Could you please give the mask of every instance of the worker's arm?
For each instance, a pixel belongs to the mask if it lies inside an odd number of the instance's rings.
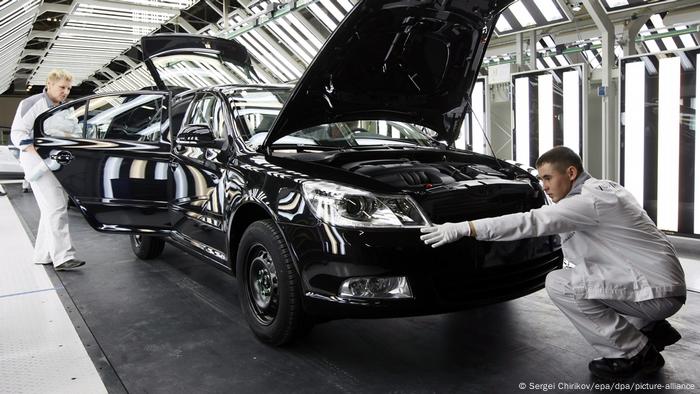
[[[11,139],[13,144],[21,150],[34,153],[36,152],[33,147],[33,124],[36,117],[34,108],[32,108],[31,104],[24,101],[20,103],[20,104],[15,115],[11,128]]]
[[[455,241],[465,236],[471,236],[481,240],[499,240],[504,241],[556,234],[590,228],[598,225],[598,214],[595,206],[595,202],[590,196],[578,195],[561,200],[557,205],[547,205],[527,212],[505,215],[498,217],[455,223],[447,223],[437,226],[421,228],[421,232],[425,234],[420,237],[427,244],[436,247]]]

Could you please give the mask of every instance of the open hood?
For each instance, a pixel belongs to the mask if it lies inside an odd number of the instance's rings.
[[[428,127],[438,134],[437,138],[452,143],[458,135],[488,42],[499,14],[513,0],[359,0],[355,7],[336,29],[304,73],[272,127],[265,142],[267,147],[284,136],[308,127],[342,121],[383,119],[408,122]]]
[[[234,41],[215,37],[184,34],[158,34],[141,38],[141,45],[144,61],[158,88],[165,90],[175,86],[190,89],[194,87],[221,84],[220,80],[212,79],[212,74],[229,75],[235,80],[242,80],[248,82],[258,82],[252,67],[251,59],[245,47]]]

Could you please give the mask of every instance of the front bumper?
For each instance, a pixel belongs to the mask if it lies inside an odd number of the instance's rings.
[[[332,228],[323,224],[316,226],[282,225],[282,227],[299,270],[304,293],[303,302],[305,311],[310,314],[334,318],[351,317],[392,317],[441,313],[466,309],[472,307],[504,301],[529,294],[542,288],[548,273],[562,266],[562,256],[558,237],[554,236],[504,242],[483,242],[468,238],[434,249],[423,244],[418,229],[365,230]],[[370,276],[406,276],[414,298],[381,300],[369,299],[349,299],[338,297],[338,291],[342,282],[348,278]]]

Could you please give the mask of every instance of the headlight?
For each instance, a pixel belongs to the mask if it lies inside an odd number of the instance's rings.
[[[315,216],[322,221],[335,226],[348,227],[419,227],[427,224],[425,217],[421,211],[411,198],[406,196],[388,196],[378,195],[365,191],[329,182],[317,181],[309,181],[304,183],[302,189],[305,197]]]

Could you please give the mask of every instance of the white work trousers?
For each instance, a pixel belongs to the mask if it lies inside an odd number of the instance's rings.
[[[75,257],[75,251],[71,242],[67,212],[67,196],[53,174],[48,170],[37,179],[30,182],[36,200],[40,210],[40,219],[34,249],[33,262],[38,263],[52,262],[55,267]],[[21,152],[20,161],[25,172],[36,164],[38,157],[29,157],[30,153]]]
[[[676,313],[683,305],[682,301],[675,297],[653,299],[639,302],[602,299],[574,299],[574,293],[571,286],[571,269],[559,269],[547,275],[545,287],[553,303],[564,313],[574,326],[600,355],[606,358],[631,358],[640,352],[647,343],[648,339],[640,330],[652,322],[662,320]]]

